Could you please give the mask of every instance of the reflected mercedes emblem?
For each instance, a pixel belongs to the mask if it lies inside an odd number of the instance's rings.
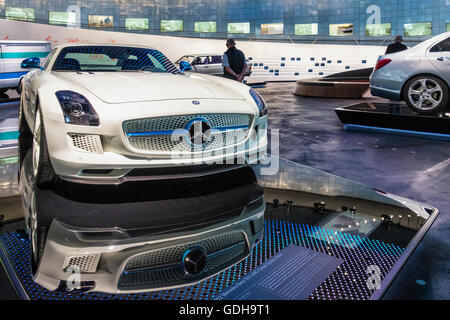
[[[202,272],[206,265],[206,252],[201,248],[195,248],[197,249],[192,249],[185,252],[183,261],[184,267],[184,269],[187,274],[196,275]]]
[[[211,137],[211,128],[209,124],[205,121],[203,120],[197,120],[192,122],[188,129],[189,134],[190,142],[194,145],[200,146],[209,141],[210,141]]]

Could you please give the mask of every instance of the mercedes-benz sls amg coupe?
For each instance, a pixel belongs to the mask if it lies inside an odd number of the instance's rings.
[[[33,169],[38,185],[50,184],[58,178],[77,182],[117,184],[131,180],[203,175],[232,168],[229,164],[244,164],[257,162],[263,156],[267,145],[267,106],[262,97],[254,90],[236,81],[200,74],[187,74],[176,68],[172,62],[157,50],[143,47],[110,45],[87,45],[61,45],[52,50],[41,68],[30,63],[26,67],[37,69],[28,73],[22,82],[22,89],[19,126],[22,135],[32,136]]]

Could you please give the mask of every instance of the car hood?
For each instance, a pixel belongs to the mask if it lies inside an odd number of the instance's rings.
[[[170,74],[143,72],[95,72],[97,73],[54,72],[55,76],[68,82],[72,85],[81,87],[89,91],[100,99],[107,103],[122,103],[163,100],[190,99],[216,99],[239,100],[245,99],[244,95],[235,85],[227,84],[227,80],[221,78],[203,75],[183,74]]]

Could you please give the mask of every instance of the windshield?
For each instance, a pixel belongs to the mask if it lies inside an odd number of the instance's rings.
[[[179,73],[178,69],[173,65],[171,61],[160,52],[152,49],[129,47],[105,46],[76,46],[74,47],[67,47],[62,49],[55,62],[52,69],[54,71],[90,71],[94,72],[105,71],[111,72],[124,71],[146,71],[162,73]]]

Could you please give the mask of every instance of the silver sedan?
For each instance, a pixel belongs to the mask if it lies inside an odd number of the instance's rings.
[[[421,114],[436,115],[442,113],[449,106],[450,70],[450,31],[431,38],[407,50],[382,56],[378,60],[377,64],[370,78],[370,87],[372,95],[378,96],[394,100],[404,100],[412,110]]]

